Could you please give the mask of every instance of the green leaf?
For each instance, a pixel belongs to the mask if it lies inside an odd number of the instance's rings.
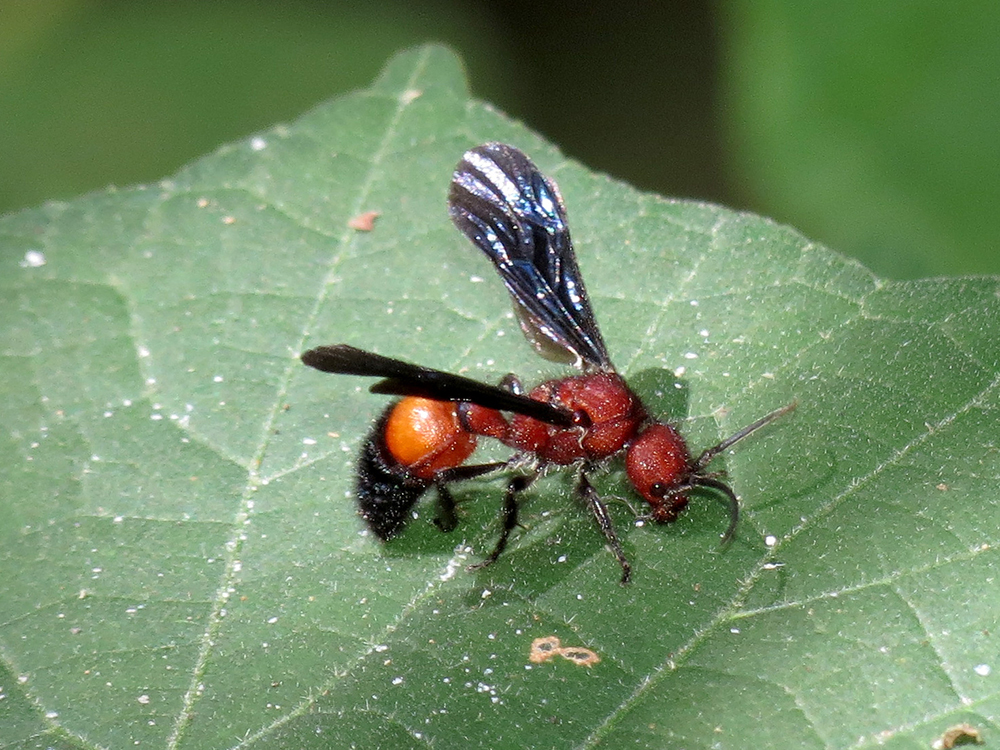
[[[997,391],[1000,380],[996,278],[888,283],[773,222],[711,206],[646,196],[569,162],[527,129],[468,97],[458,61],[442,47],[425,47],[396,57],[372,87],[320,107],[296,122],[224,148],[158,185],[96,194],[0,219],[0,441],[0,737],[11,747],[606,747],[925,747],[948,726],[965,721],[988,734],[999,716]],[[443,204],[451,171],[465,149],[490,139],[515,143],[558,181],[567,204],[582,270],[615,362],[653,409],[679,422],[695,451],[795,398],[797,411],[736,446],[718,461],[743,499],[744,518],[735,544],[719,548],[727,510],[707,497],[671,527],[633,526],[624,503],[612,508],[635,574],[628,588],[563,472],[552,472],[534,486],[508,553],[486,570],[466,572],[495,542],[502,480],[472,481],[458,488],[464,518],[452,535],[435,531],[429,502],[401,538],[383,547],[363,532],[350,498],[354,455],[385,399],[368,394],[361,380],[308,371],[295,355],[312,344],[345,342],[489,380],[515,370],[528,382],[564,372],[531,354],[489,264],[451,227]],[[595,666],[527,660],[533,639],[552,635],[600,655]],[[632,497],[618,467],[594,480],[605,497]],[[370,209],[380,214],[371,233],[348,228],[349,219]]]

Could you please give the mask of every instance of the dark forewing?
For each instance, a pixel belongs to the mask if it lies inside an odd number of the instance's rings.
[[[550,424],[567,427],[574,425],[574,417],[570,412],[547,403],[529,398],[502,388],[450,373],[420,366],[343,344],[316,347],[302,354],[301,359],[304,364],[324,372],[384,378],[369,389],[375,393],[404,396],[420,396],[442,401],[463,401],[498,410],[522,414]]]
[[[525,334],[539,353],[548,358],[609,370],[612,366],[590,305],[571,242],[563,204],[555,183],[545,177],[521,151],[507,144],[489,143],[467,151],[455,170],[449,195],[449,212],[455,225],[492,260],[511,295]]]

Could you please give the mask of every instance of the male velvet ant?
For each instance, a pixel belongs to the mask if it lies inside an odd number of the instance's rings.
[[[448,488],[454,482],[510,468],[513,472],[504,495],[501,536],[491,554],[472,569],[492,564],[504,550],[517,523],[519,497],[549,465],[577,467],[577,492],[593,515],[622,568],[622,584],[629,581],[631,570],[605,504],[587,477],[599,463],[624,452],[627,476],[638,494],[651,506],[647,517],[658,523],[672,523],[689,503],[688,491],[700,487],[719,491],[728,501],[731,518],[723,539],[732,538],[739,519],[739,503],[733,490],[706,469],[711,460],[741,439],[793,409],[794,403],[772,412],[694,458],[675,426],[654,419],[611,364],[578,269],[559,190],[521,151],[507,144],[489,143],[466,152],[453,175],[448,201],[451,220],[495,265],[510,294],[523,332],[541,357],[573,364],[582,374],[548,380],[525,394],[518,380],[509,374],[497,387],[341,344],[310,349],[300,357],[306,365],[325,372],[382,378],[370,392],[402,396],[381,414],[363,445],[357,469],[356,493],[360,514],[380,540],[397,536],[409,518],[414,504],[431,485],[439,495],[437,525],[446,532],[457,526],[456,503]],[[495,438],[516,451],[508,461],[466,465],[479,436]]]

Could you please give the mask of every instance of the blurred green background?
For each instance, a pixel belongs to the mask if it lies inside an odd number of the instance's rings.
[[[895,279],[959,273],[999,273],[997,198],[1000,194],[1000,3],[961,1],[949,3],[911,1],[808,3],[780,0],[718,2],[562,3],[462,0],[422,2],[126,2],[71,0],[0,0],[0,213],[104,187],[156,180],[216,146],[286,120],[339,93],[367,85],[396,50],[428,41],[446,42],[465,58],[473,92],[540,131],[571,157],[646,189],[667,195],[703,199],[771,216]]]

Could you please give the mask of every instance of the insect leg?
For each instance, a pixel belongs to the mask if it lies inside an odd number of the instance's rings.
[[[629,582],[631,574],[631,567],[625,555],[606,505],[597,492],[589,482],[583,469],[580,470],[577,488],[578,493],[585,501],[602,531],[611,550],[616,557],[623,571],[621,581],[624,586]]]
[[[457,525],[457,518],[455,510],[457,504],[448,487],[450,483],[478,477],[507,467],[508,461],[473,465],[459,466],[440,471],[434,476],[433,483],[438,493],[438,514],[434,521],[435,525],[443,532],[451,532]]]
[[[498,387],[508,391],[516,395],[524,395],[524,388],[518,376],[513,373],[508,373],[498,382]]]
[[[476,570],[487,566],[495,562],[505,549],[511,532],[518,525],[518,496],[534,482],[541,473],[540,468],[536,468],[532,473],[525,475],[517,475],[511,478],[505,493],[502,514],[502,526],[501,535],[494,549],[489,556],[479,563],[469,566],[469,570]]]

